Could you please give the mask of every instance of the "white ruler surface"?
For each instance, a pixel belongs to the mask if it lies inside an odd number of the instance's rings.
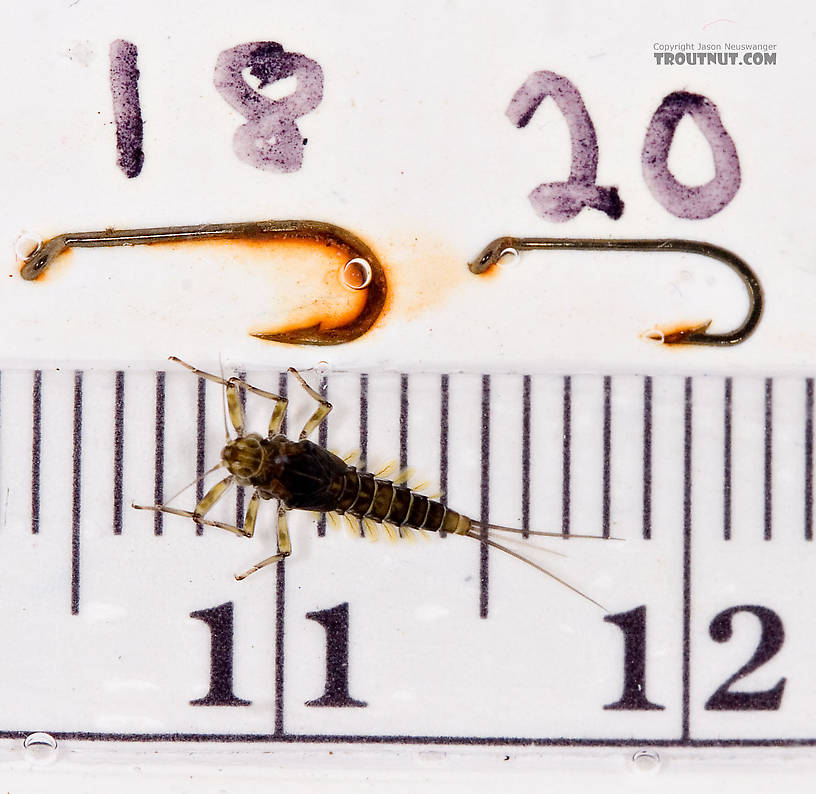
[[[447,505],[479,520],[564,534],[543,544],[568,556],[563,558],[513,545],[598,601],[606,613],[532,568],[464,537],[373,544],[310,514],[291,513],[293,556],[239,584],[231,577],[274,551],[274,510],[264,503],[251,541],[174,516],[134,511],[130,504],[162,502],[217,461],[224,437],[221,390],[182,370],[158,371],[4,370],[0,375],[0,484],[4,654],[0,655],[0,678],[17,682],[0,703],[2,737],[22,737],[41,729],[60,739],[210,741],[634,746],[807,745],[816,743],[812,720],[813,602],[813,379],[803,378],[305,372],[336,407],[314,439],[342,453],[358,449],[360,465],[375,470],[385,461],[413,467]],[[289,395],[288,435],[295,436],[313,405],[293,380],[278,372],[249,372],[250,383]],[[265,431],[272,403],[247,394],[248,428]],[[240,522],[248,493],[225,496],[214,517]],[[199,482],[172,503],[190,510],[207,485]],[[568,539],[571,533],[616,537],[623,541]]]

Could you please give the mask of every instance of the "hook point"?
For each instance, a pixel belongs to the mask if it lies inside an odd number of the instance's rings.
[[[664,345],[680,345],[706,343],[708,335],[707,331],[711,324],[712,320],[710,319],[696,325],[686,326],[681,326],[667,332],[654,328],[654,332],[660,334],[660,338],[649,336],[647,331],[647,337],[655,340]]]

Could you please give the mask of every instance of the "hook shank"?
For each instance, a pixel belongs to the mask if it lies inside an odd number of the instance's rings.
[[[762,288],[758,278],[746,262],[727,249],[706,242],[672,238],[640,239],[565,238],[521,238],[506,236],[494,240],[486,246],[475,260],[467,265],[473,274],[482,274],[495,265],[505,253],[533,250],[577,250],[610,251],[675,252],[698,254],[720,261],[737,273],[745,285],[749,300],[749,307],[744,321],[735,329],[726,333],[707,333],[709,323],[665,335],[662,340],[663,344],[721,346],[741,343],[750,336],[760,321],[764,300]]]

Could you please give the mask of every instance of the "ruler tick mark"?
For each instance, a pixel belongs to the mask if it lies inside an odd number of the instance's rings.
[[[123,467],[124,445],[124,371],[118,370],[115,374],[114,413],[114,449],[113,472],[113,534],[122,535],[123,517]]]
[[[165,382],[166,372],[157,370],[155,381],[155,462],[154,485],[154,504],[163,504],[164,498],[164,446],[165,424]],[[163,534],[163,514],[157,511],[154,515],[154,535],[159,536]]]
[[[284,733],[284,646],[285,614],[285,566],[286,560],[282,559],[277,563],[276,574],[275,643],[275,664],[274,668],[275,682],[274,715],[274,731],[276,737],[281,737]],[[278,393],[282,398],[287,398],[287,372],[279,373],[278,388]],[[287,418],[284,414],[280,431],[285,435],[287,431]]]
[[[563,432],[562,461],[562,533],[565,537],[570,533],[570,485],[571,463],[571,376],[563,376],[563,414],[562,418]]]
[[[367,465],[368,427],[368,375],[360,374],[360,409],[359,424],[360,446],[360,457],[357,464],[357,468],[361,470],[365,470]],[[359,532],[360,538],[365,538],[366,534],[364,526],[360,521]]]
[[[197,380],[197,405],[196,428],[196,505],[200,502],[204,494],[204,484],[203,475],[205,470],[206,452],[206,380],[200,376]],[[196,535],[203,535],[204,528],[202,524],[196,522]]]
[[[32,465],[31,484],[32,488],[31,495],[31,530],[33,534],[39,533],[40,504],[40,474],[41,452],[41,409],[42,371],[38,369],[33,372],[32,403]]]
[[[82,448],[82,395],[83,375],[82,371],[76,371],[74,377],[73,441],[72,506],[72,554],[71,577],[71,614],[76,615],[79,610],[80,580],[80,529],[81,507],[81,470]]]
[[[0,371],[0,437],[2,434],[2,371]],[[0,530],[5,524],[5,508],[0,519]],[[0,483],[2,483],[2,472],[0,469]],[[2,441],[0,441],[0,449],[2,449]]]
[[[480,617],[484,619],[488,617],[488,546],[486,542],[489,522],[490,451],[490,376],[485,373],[482,378],[481,435],[481,500],[480,519],[482,524],[480,550]]]
[[[448,466],[449,444],[449,374],[442,374],[440,378],[440,503],[447,508],[448,488]],[[439,536],[445,538],[447,533],[440,529]]]
[[[238,485],[236,488],[236,511],[235,526],[239,528],[243,527],[244,523],[245,487]],[[239,385],[238,390],[239,398],[242,409],[245,410],[246,404],[246,390]],[[246,380],[247,374],[244,370],[238,370],[235,375],[241,380]]]
[[[366,470],[367,462],[368,408],[368,380],[367,375],[360,375],[360,416],[359,420],[360,436],[360,448],[361,452],[357,467],[362,470]],[[359,528],[360,537],[365,537],[365,531],[362,521]]]
[[[724,435],[723,458],[724,462],[723,479],[723,536],[726,541],[731,539],[732,504],[731,500],[732,486],[732,377],[726,377],[724,384]]]
[[[642,531],[643,539],[647,540],[651,539],[652,457],[652,392],[653,388],[651,376],[645,376],[643,384],[643,496],[642,519]]]
[[[400,375],[400,400],[399,423],[399,442],[398,473],[401,475],[407,467],[408,457],[408,427],[409,411],[408,388],[408,376],[405,372]],[[361,525],[361,536],[365,536],[365,532]]]
[[[530,459],[531,437],[531,376],[528,374],[523,377],[522,408],[522,500],[521,508],[522,518],[522,537],[529,538],[530,518]]]
[[[319,427],[319,445],[326,448],[328,444],[328,430],[329,416],[326,416]],[[326,533],[326,513],[321,513],[318,519],[317,532],[319,537],[324,537]],[[319,391],[322,397],[326,400],[328,391],[328,378],[325,374],[320,378]]]
[[[408,375],[404,373],[400,377],[400,405],[399,428],[399,464],[400,472],[407,468],[408,462],[408,411],[409,407],[408,392]]]
[[[806,379],[805,430],[805,461],[804,496],[804,528],[805,540],[813,541],[813,424],[814,402],[814,379],[811,377]]]
[[[612,383],[611,376],[604,376],[603,383],[604,398],[603,405],[603,460],[602,483],[602,535],[607,539],[610,535],[610,502],[611,480],[611,415]]]
[[[692,488],[692,441],[693,397],[691,377],[686,377],[684,385],[684,463],[683,486],[683,643],[682,686],[682,742],[688,742],[690,738],[690,628],[691,606],[691,526]]]
[[[360,455],[358,465],[359,470],[367,470],[368,458],[368,375],[362,372],[359,377],[359,387],[360,391],[359,410],[360,417],[359,424],[359,437]]]
[[[771,541],[772,533],[772,429],[773,378],[765,378],[765,415],[764,438],[764,540]]]

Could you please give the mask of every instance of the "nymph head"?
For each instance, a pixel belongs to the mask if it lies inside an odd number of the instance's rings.
[[[228,471],[239,479],[248,480],[259,473],[263,460],[262,440],[260,435],[252,433],[227,442],[221,453],[221,458]]]

